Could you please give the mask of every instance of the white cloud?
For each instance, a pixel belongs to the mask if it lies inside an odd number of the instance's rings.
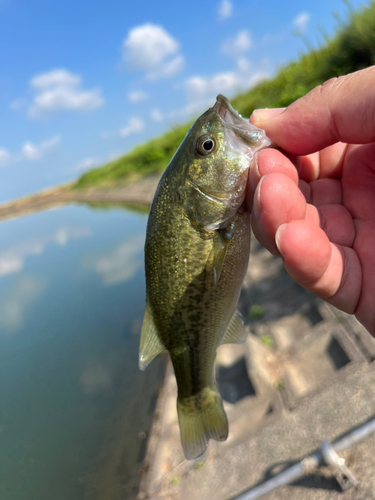
[[[128,100],[133,103],[135,103],[143,101],[149,98],[149,94],[145,93],[147,92],[139,91],[133,91],[128,93]]]
[[[228,0],[222,0],[218,6],[218,16],[219,20],[223,20],[228,18],[232,16],[233,12],[233,4]]]
[[[189,102],[209,95],[228,92],[232,93],[239,88],[241,81],[240,75],[235,72],[224,72],[206,78],[198,76],[192,77],[185,82],[185,88]]]
[[[29,160],[33,160],[33,161],[42,159],[48,151],[52,149],[60,143],[61,139],[59,136],[55,136],[50,139],[46,140],[42,142],[38,145],[36,145],[30,142],[26,142],[22,147],[21,154],[23,158]]]
[[[141,119],[136,117],[133,117],[129,119],[128,124],[119,130],[119,135],[122,137],[126,137],[132,134],[141,132],[144,128],[144,123]]]
[[[11,160],[11,154],[4,148],[0,148],[0,167],[3,166]]]
[[[130,30],[127,37],[123,42],[123,58],[129,69],[135,71],[142,71],[146,72],[146,76],[151,79],[156,79],[164,77],[169,77],[180,71],[184,63],[184,59],[182,55],[178,54],[179,48],[179,44],[175,38],[171,35],[161,26],[147,23],[136,27]]]
[[[27,107],[27,101],[26,101],[23,99],[17,99],[10,103],[9,107],[14,110],[16,111],[20,111]]]
[[[237,69],[232,71],[219,73],[207,77],[199,76],[194,76],[185,81],[185,89],[188,101],[192,101],[207,96],[216,96],[217,93],[227,93],[231,95],[240,90],[245,88],[249,88],[259,82],[260,80],[268,77],[270,73],[269,67],[266,61],[257,68],[253,68],[250,62],[244,58],[237,59]]]
[[[200,96],[204,95],[207,91],[208,87],[208,79],[203,77],[198,76],[194,76],[185,81],[185,89],[188,95],[188,98],[192,99],[196,96]]]
[[[36,92],[33,103],[28,110],[28,116],[31,118],[40,118],[52,112],[64,110],[79,110],[90,111],[102,106],[104,102],[100,89],[94,89],[86,91],[81,88],[82,80],[81,76],[74,74],[63,69],[58,69],[38,75],[30,80],[30,84]]]
[[[98,166],[102,161],[96,158],[92,158],[88,157],[90,158],[85,158],[79,161],[73,166],[69,168],[67,168],[64,172],[67,174],[73,174],[77,175],[77,173],[82,173],[82,172],[96,166]]]
[[[165,63],[155,70],[149,72],[147,76],[149,80],[156,80],[160,78],[168,78],[181,71],[184,65],[185,61],[183,55],[178,55],[170,61]]]
[[[75,87],[80,84],[82,79],[79,75],[73,74],[63,69],[58,69],[45,73],[43,73],[31,79],[30,83],[34,88],[42,90],[49,88],[58,86],[71,87]]]
[[[248,30],[243,30],[238,32],[238,33],[234,38],[226,40],[222,43],[221,48],[222,53],[233,57],[237,57],[241,53],[249,50],[252,44],[250,33]]]
[[[85,158],[77,163],[75,166],[74,171],[78,171],[85,170],[96,165],[98,165],[99,161],[97,159],[93,158]]]
[[[164,119],[163,115],[159,109],[155,108],[156,109],[151,110],[150,117],[152,121],[156,122],[160,122]]]
[[[213,105],[217,94],[221,93],[229,97],[242,90],[248,89],[256,84],[260,81],[269,77],[271,72],[269,61],[264,61],[256,68],[252,67],[251,62],[244,58],[239,58],[236,62],[236,70],[219,73],[209,76],[194,75],[185,81],[184,86],[187,102],[187,104],[184,109],[173,112],[169,117],[173,119],[182,119],[201,112],[206,108]]]
[[[225,73],[220,73],[212,77],[210,84],[215,91],[215,93],[221,91],[227,92],[227,91],[231,92],[237,88],[241,87],[241,79],[239,75],[234,72],[227,72]]]
[[[162,63],[166,57],[177,52],[179,46],[177,41],[170,35],[166,31],[163,27],[151,24],[146,24],[136,27],[129,31],[127,39],[123,43],[124,57],[131,69],[144,70],[154,69],[158,65]]]
[[[123,150],[119,151],[113,151],[107,155],[106,161],[109,162],[115,161],[117,159],[123,156],[124,154]]]
[[[38,144],[34,144],[29,141],[24,143],[21,148],[21,152],[12,154],[5,149],[0,147],[0,166],[4,166],[7,164],[14,162],[18,162],[24,160],[33,161],[40,160],[45,157],[46,154],[54,148],[61,142],[61,138],[59,136],[55,136]]]
[[[299,32],[303,33],[306,29],[310,20],[310,13],[306,12],[301,12],[293,19],[292,23],[295,29]]]
[[[249,60],[243,57],[241,57],[237,59],[236,62],[237,67],[240,72],[249,72],[251,67],[251,64]]]

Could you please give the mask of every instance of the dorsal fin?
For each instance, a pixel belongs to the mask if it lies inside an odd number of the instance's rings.
[[[223,340],[222,344],[241,343],[245,341],[247,337],[247,333],[245,329],[241,313],[237,310],[235,310],[226,330]]]
[[[158,354],[165,350],[164,346],[160,340],[158,334],[152,315],[150,308],[146,301],[146,307],[142,327],[139,354],[139,368],[143,371]]]

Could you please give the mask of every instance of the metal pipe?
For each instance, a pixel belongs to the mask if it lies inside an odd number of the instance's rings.
[[[255,500],[273,491],[278,487],[289,484],[302,477],[307,473],[316,468],[323,463],[323,454],[319,451],[307,457],[297,464],[278,474],[272,478],[257,486],[249,490],[244,492],[238,496],[232,498],[232,500]],[[332,445],[335,451],[341,451],[346,449],[364,439],[375,431],[375,417],[369,421],[354,429],[347,435],[335,441]]]
[[[375,417],[369,421],[353,430],[347,435],[333,442],[332,444],[336,452],[344,450],[350,447],[354,444],[364,439],[369,435],[375,431]]]
[[[277,475],[256,487],[241,494],[232,500],[253,500],[257,499],[266,494],[271,492],[281,486],[291,483],[304,475],[306,469],[302,462],[297,464],[278,474]],[[307,458],[312,460],[311,461],[312,466],[315,468],[319,465],[318,456],[313,456]]]

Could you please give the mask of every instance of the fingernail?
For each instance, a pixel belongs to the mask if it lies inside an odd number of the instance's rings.
[[[252,114],[251,117],[251,122],[256,125],[258,123],[260,123],[266,121],[279,115],[286,109],[284,108],[266,108],[262,109],[255,109]]]
[[[264,177],[263,176],[259,182],[256,189],[254,199],[252,214],[255,219],[259,219],[262,211],[262,207],[260,199],[260,195],[261,187]]]
[[[252,121],[254,121],[258,122],[267,120],[269,117],[268,109],[255,109],[252,114]]]
[[[249,177],[250,187],[253,192],[255,192],[255,190],[258,184],[261,177],[260,174],[258,164],[258,153],[256,153],[254,157],[253,163],[251,167],[250,168],[250,173]]]
[[[277,248],[282,255],[283,253],[281,247],[280,240],[282,233],[288,224],[287,223],[283,223],[285,224],[280,225],[276,232],[275,237],[275,241]]]

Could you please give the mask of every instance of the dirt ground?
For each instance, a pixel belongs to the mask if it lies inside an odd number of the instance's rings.
[[[111,188],[92,188],[84,190],[75,190],[69,185],[48,189],[30,196],[11,201],[0,205],[0,220],[5,220],[30,214],[40,210],[52,209],[64,204],[77,202],[96,203],[124,203],[144,205],[149,205],[152,201],[153,196],[159,179],[158,175],[154,176],[149,176],[130,184],[119,187]]]

